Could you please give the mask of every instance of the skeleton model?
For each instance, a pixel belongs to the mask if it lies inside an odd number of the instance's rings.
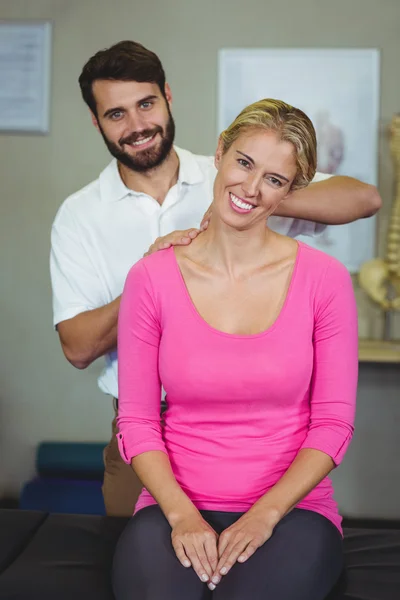
[[[390,131],[390,145],[395,167],[395,193],[388,228],[385,259],[376,258],[363,264],[359,274],[359,282],[370,298],[380,306],[385,313],[386,324],[392,310],[400,310],[400,115],[396,115],[392,121]],[[385,338],[389,337],[390,333],[386,325]]]

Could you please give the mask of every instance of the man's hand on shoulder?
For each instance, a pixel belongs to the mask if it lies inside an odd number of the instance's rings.
[[[179,230],[172,232],[166,236],[158,237],[143,256],[148,256],[154,252],[168,248],[172,246],[182,246],[189,245],[199,234],[207,229],[211,215],[211,206],[204,215],[199,229],[193,228],[186,230]]]
[[[143,256],[147,256],[157,251],[166,249],[172,246],[188,245],[197,237],[201,230],[193,228],[194,229],[183,230],[179,230],[172,232],[166,236],[158,237]]]

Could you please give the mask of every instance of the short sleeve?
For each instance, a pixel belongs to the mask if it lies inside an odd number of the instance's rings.
[[[327,226],[326,224],[318,223],[312,221],[300,219],[293,219],[288,230],[287,235],[293,238],[303,235],[309,237],[316,237],[320,235],[325,231]],[[328,179],[333,176],[330,174],[326,174],[317,172],[314,177],[311,183],[317,183]]]
[[[80,313],[100,307],[106,303],[101,283],[94,267],[82,243],[78,226],[68,207],[64,204],[60,209],[52,226],[51,238],[50,268],[53,297],[53,322],[54,326],[63,321],[74,317]]]
[[[337,465],[341,462],[352,437],[354,425],[358,375],[358,328],[356,300],[350,275],[343,265],[332,258],[325,277],[320,284],[320,291],[315,301],[313,345],[314,349],[314,360],[310,402],[311,416],[308,434],[302,447],[318,449],[329,455]]]

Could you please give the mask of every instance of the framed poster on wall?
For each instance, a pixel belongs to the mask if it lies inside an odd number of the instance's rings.
[[[51,49],[51,26],[49,22],[0,21],[0,132],[37,133],[44,134],[49,131],[49,125]]]
[[[325,173],[351,176],[377,186],[378,125],[379,119],[379,52],[375,49],[241,49],[221,49],[219,56],[218,134],[228,125],[246,105],[263,98],[274,98],[283,100],[303,110],[312,120],[316,129],[318,145],[318,171]],[[330,226],[317,238],[300,238],[306,243],[336,257],[352,272],[357,272],[363,262],[372,258],[375,253],[376,222],[374,217],[346,225]]]

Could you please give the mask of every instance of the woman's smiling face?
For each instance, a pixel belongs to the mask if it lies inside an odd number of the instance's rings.
[[[257,128],[252,128],[240,134],[224,154],[221,140],[216,153],[215,162],[218,172],[214,186],[214,199],[213,210],[217,211],[221,219],[227,224],[238,229],[249,229],[257,223],[264,222],[272,214],[283,199],[289,194],[292,183],[297,173],[297,166],[294,146],[289,142],[280,140],[276,131]]]

